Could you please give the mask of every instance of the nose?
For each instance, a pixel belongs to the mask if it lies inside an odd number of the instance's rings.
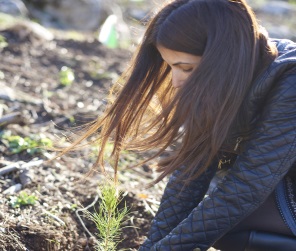
[[[182,86],[184,81],[183,77],[182,79],[182,74],[177,70],[172,70],[172,85],[176,88],[178,88]]]

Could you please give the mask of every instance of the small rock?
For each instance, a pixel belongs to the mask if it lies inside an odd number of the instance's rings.
[[[90,237],[88,242],[90,245],[94,245],[96,242],[96,241],[95,237]]]
[[[24,186],[22,187],[26,187],[29,186],[32,182],[34,178],[34,173],[32,169],[24,169],[20,171],[19,180],[20,178],[21,184]]]
[[[41,187],[46,191],[54,191],[58,189],[53,185],[55,184],[50,183],[49,184],[45,184],[45,186]]]
[[[84,247],[85,246],[87,245],[87,239],[85,238],[80,238],[78,241],[80,245]]]
[[[3,194],[6,194],[11,195],[16,193],[22,189],[22,185],[19,183],[17,184],[16,184],[10,187],[4,191],[3,190]]]

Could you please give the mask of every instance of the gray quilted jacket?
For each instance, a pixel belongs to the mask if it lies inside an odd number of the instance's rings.
[[[192,182],[184,190],[182,185],[176,182],[177,177],[182,173],[182,169],[175,171],[170,178],[163,195],[159,209],[154,219],[147,239],[138,251],[179,251],[206,250],[216,241],[248,215],[258,208],[265,199],[270,195],[273,190],[277,191],[279,206],[285,221],[296,236],[296,228],[292,213],[288,208],[284,195],[285,194],[282,183],[296,168],[296,44],[289,40],[273,40],[277,45],[279,55],[269,67],[253,84],[242,108],[241,117],[236,123],[237,127],[228,139],[223,150],[223,159],[220,159],[220,164],[230,164],[224,177],[206,197],[205,196],[211,181],[217,172],[218,161],[212,164],[208,171]]]

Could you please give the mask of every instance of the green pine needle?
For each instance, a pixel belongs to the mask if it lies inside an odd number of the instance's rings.
[[[121,225],[125,218],[128,214],[128,209],[125,204],[124,207],[118,210],[118,207],[122,199],[121,200],[122,191],[119,191],[114,183],[109,182],[109,183],[100,186],[99,188],[101,196],[101,200],[99,210],[94,213],[87,211],[85,213],[86,217],[94,222],[98,231],[98,236],[97,251],[116,251],[117,245],[121,242],[120,237],[122,228]]]

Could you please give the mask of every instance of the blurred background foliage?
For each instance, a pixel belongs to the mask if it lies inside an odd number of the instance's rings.
[[[11,23],[15,17],[34,21],[49,29],[54,29],[57,34],[71,36],[77,39],[89,36],[94,36],[103,43],[112,48],[122,47],[123,48],[130,48],[130,45],[138,42],[142,35],[145,28],[145,25],[154,10],[160,6],[165,1],[159,0],[107,0],[109,1],[100,0],[0,0],[0,26],[4,23]],[[296,39],[296,19],[294,18],[296,13],[296,0],[279,0],[275,1],[267,0],[247,0],[254,10],[263,26],[266,27],[271,37]]]

